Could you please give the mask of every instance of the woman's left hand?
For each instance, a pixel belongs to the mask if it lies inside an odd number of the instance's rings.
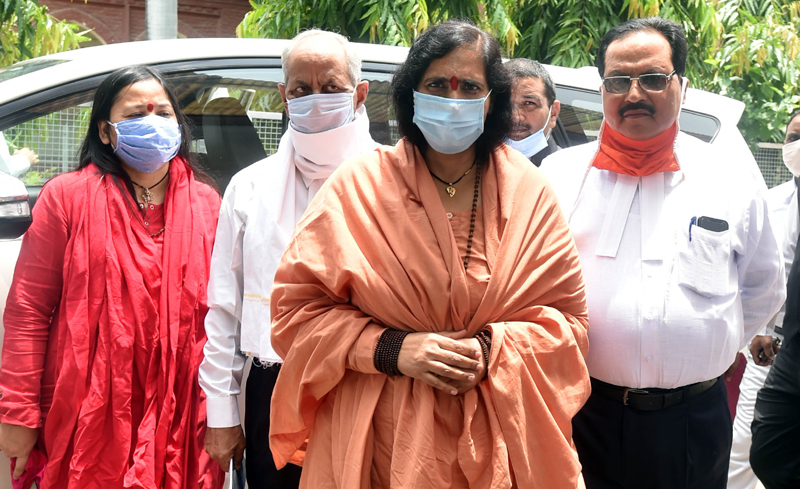
[[[35,445],[38,439],[39,429],[4,423],[0,423],[0,450],[9,458],[16,458],[16,466],[12,475],[14,479],[19,479],[25,470],[29,456]]]
[[[474,378],[472,381],[466,380],[442,379],[449,385],[457,389],[459,394],[462,394],[476,387],[481,380],[485,377],[487,371],[482,354],[478,360],[483,368],[476,370],[463,369],[474,374]],[[466,345],[481,352],[481,347],[479,341],[475,337],[471,338],[467,338],[456,340]]]

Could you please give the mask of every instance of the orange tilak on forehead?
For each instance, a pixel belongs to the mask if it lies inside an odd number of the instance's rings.
[[[450,80],[450,85],[452,90],[457,90],[459,81],[457,77],[456,76],[452,76]]]

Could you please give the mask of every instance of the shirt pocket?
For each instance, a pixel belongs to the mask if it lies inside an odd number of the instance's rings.
[[[718,232],[710,231],[694,225],[691,230],[691,241],[686,237],[679,251],[679,266],[678,281],[680,285],[706,297],[721,296],[731,293],[730,280],[730,266],[731,246],[729,230]]]

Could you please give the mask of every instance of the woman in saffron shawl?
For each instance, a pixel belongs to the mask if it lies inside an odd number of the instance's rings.
[[[272,294],[273,346],[285,360],[273,395],[270,443],[278,467],[290,462],[303,465],[302,488],[519,488],[574,489],[579,485],[580,465],[572,443],[571,420],[589,395],[589,377],[583,360],[588,348],[584,285],[574,244],[554,196],[541,173],[522,155],[502,144],[510,124],[510,79],[503,66],[497,41],[467,22],[450,21],[423,32],[411,47],[406,63],[395,74],[391,88],[402,139],[395,147],[384,147],[345,163],[329,180],[304,215],[278,269]]]
[[[190,131],[175,96],[158,71],[139,66],[121,69],[106,77],[97,90],[78,169],[54,178],[43,187],[34,211],[33,222],[23,241],[4,316],[5,333],[0,384],[0,448],[13,460],[15,479],[36,477],[43,470],[41,488],[187,488],[219,488],[224,474],[202,449],[206,407],[196,378],[205,338],[203,322],[206,311],[206,285],[220,199],[210,180],[197,167],[190,154]]]

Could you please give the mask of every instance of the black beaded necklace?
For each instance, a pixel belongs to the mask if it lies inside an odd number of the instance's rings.
[[[466,254],[463,261],[464,269],[467,270],[470,256],[474,233],[478,200],[479,196],[482,170],[482,165],[479,163],[475,179],[474,194],[471,213],[470,229],[468,239]]]
[[[448,194],[451,198],[455,195],[457,189],[453,186],[461,181],[472,169],[476,164],[477,158],[470,167],[466,171],[462,176],[453,182],[448,182],[444,180],[438,176],[429,169],[431,175],[442,183],[447,185],[446,190]]]
[[[146,229],[149,224],[147,221],[147,209],[152,201],[153,197],[150,191],[161,184],[169,176],[169,171],[167,171],[163,177],[155,184],[149,187],[145,187],[132,180],[130,182],[138,187],[144,189],[142,196],[143,204],[139,203],[139,207],[143,212],[143,223]],[[164,226],[160,230],[154,233],[148,233],[150,237],[156,237],[165,231]]]
[[[145,204],[149,204],[153,199],[153,197],[150,191],[162,183],[166,179],[169,174],[168,170],[164,175],[158,182],[153,185],[149,187],[145,187],[136,182],[132,180],[130,181],[138,187],[144,190],[143,195],[142,193],[142,198]]]

